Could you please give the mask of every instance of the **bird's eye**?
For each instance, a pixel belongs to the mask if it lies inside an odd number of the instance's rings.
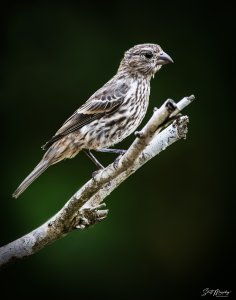
[[[151,59],[153,57],[153,53],[151,52],[145,52],[144,55],[146,58]]]

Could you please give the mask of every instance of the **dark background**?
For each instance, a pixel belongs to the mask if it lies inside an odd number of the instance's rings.
[[[42,1],[20,2],[16,3],[9,1],[8,6],[1,10],[2,42],[0,64],[1,83],[0,90],[2,117],[1,159],[2,181],[0,241],[3,245],[30,231],[45,221],[61,208],[67,199],[90,178],[94,167],[84,154],[79,154],[76,158],[62,162],[46,171],[18,200],[13,200],[10,195],[43,156],[40,147],[83,102],[115,74],[124,51],[138,43],[158,43],[174,59],[175,64],[165,66],[152,82],[149,112],[147,118],[151,115],[153,107],[158,106],[167,98],[178,100],[184,96],[195,94],[197,100],[184,111],[190,118],[188,138],[173,145],[146,165],[109,196],[106,202],[110,212],[105,221],[87,230],[73,232],[66,237],[23,261],[4,269],[1,273],[1,293],[15,296],[28,295],[33,291],[36,296],[48,298],[51,294],[60,299],[138,299],[190,299],[199,298],[204,288],[230,290],[234,294],[232,273],[233,267],[233,221],[235,209],[234,189],[235,133],[234,109],[235,95],[233,82],[235,55],[235,37],[233,8],[228,6],[218,6],[205,2],[176,2],[176,6],[166,1],[147,1],[130,3],[122,1],[92,4],[77,4],[71,1],[50,2]],[[114,155],[100,154],[100,159],[105,164],[113,161]],[[135,137],[131,136],[120,147],[126,148]]]

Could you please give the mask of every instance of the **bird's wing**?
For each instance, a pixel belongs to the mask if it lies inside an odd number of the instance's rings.
[[[127,90],[123,87],[114,89],[112,94],[110,91],[108,94],[107,89],[101,93],[96,93],[69,118],[66,121],[62,126],[56,133],[42,148],[45,150],[49,148],[54,142],[60,139],[64,136],[77,130],[88,124],[94,120],[108,113],[114,112],[121,104],[123,102],[125,94],[124,91]]]
[[[63,125],[56,133],[56,135],[63,135],[63,136],[68,134],[79,129],[85,125],[105,114],[112,112],[119,107],[123,100],[123,98],[118,98],[120,99],[102,101],[102,100],[95,99],[87,103],[87,102],[82,106],[68,119],[66,121]]]

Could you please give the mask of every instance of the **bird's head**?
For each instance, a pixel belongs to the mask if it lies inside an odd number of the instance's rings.
[[[119,71],[123,70],[131,73],[132,74],[139,74],[149,76],[154,76],[156,72],[160,70],[163,65],[169,63],[173,63],[172,58],[166,53],[162,49],[159,45],[155,44],[141,44],[133,47],[126,51],[124,57],[121,62],[119,69]]]

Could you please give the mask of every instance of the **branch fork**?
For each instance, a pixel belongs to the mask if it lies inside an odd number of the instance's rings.
[[[107,216],[108,212],[103,202],[105,198],[125,180],[151,159],[176,141],[186,138],[187,132],[188,116],[179,115],[180,112],[196,98],[193,95],[185,98],[176,103],[169,98],[159,109],[155,108],[153,115],[141,131],[135,133],[136,138],[127,151],[113,162],[105,168],[95,173],[92,178],[79,189],[67,202],[62,209],[46,222],[31,232],[0,248],[0,266],[6,265],[11,262],[16,261],[33,254],[39,251],[46,246],[61,238],[73,230],[87,228],[103,220]]]

